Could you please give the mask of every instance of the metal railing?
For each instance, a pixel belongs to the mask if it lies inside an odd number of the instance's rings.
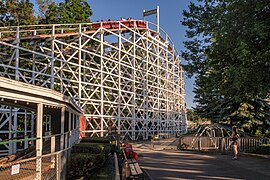
[[[65,149],[65,150],[41,156],[42,157],[35,157],[17,161],[12,162],[5,164],[0,165],[0,174],[1,180],[20,179],[37,179],[35,178],[39,176],[38,174],[40,174],[42,179],[46,180],[51,179],[61,179],[61,175],[63,178],[65,170],[63,163],[66,159],[67,157],[66,153],[71,149],[69,148]],[[37,171],[38,161],[41,160],[41,172]]]
[[[115,180],[120,180],[120,177],[119,166],[117,154],[114,152],[114,156],[115,170]]]
[[[0,174],[1,180],[18,179],[63,179],[60,177],[64,177],[66,168],[65,168],[68,156],[73,145],[79,142],[79,129],[73,129],[73,130],[60,134],[56,134],[42,137],[43,146],[42,147],[43,151],[41,156],[36,156],[36,147],[32,146],[28,147],[31,149],[25,149],[25,153],[21,153],[21,152],[4,157],[0,158]],[[1,144],[10,143],[18,143],[17,141],[11,140],[13,142],[5,141],[1,142]],[[32,144],[33,146],[38,138],[32,138]]]

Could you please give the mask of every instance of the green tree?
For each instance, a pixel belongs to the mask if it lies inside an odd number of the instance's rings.
[[[187,120],[189,121],[196,122],[197,120],[194,116],[194,111],[191,109],[187,109]]]
[[[206,118],[202,118],[195,112],[191,109],[188,109],[187,112],[187,120],[193,122],[197,123],[203,121],[207,121],[207,119]]]
[[[185,68],[190,76],[196,73],[197,77],[196,79],[195,100],[198,105],[195,110],[203,117],[211,118],[214,121],[231,124],[236,124],[241,127],[247,127],[246,130],[256,134],[251,128],[256,128],[255,131],[260,131],[260,127],[268,127],[266,102],[261,100],[269,97],[270,81],[270,55],[269,51],[270,45],[270,35],[269,31],[270,27],[270,4],[268,0],[198,0],[198,4],[190,3],[189,10],[183,12],[184,17],[182,24],[188,28],[185,35],[190,39],[184,43],[187,51],[182,52],[183,58],[187,60],[188,64]],[[257,116],[251,114],[259,112],[263,115]]]
[[[45,19],[41,22],[43,23],[50,24],[69,23],[85,23],[90,22],[90,16],[92,15],[92,11],[89,4],[84,0],[67,0],[64,2],[62,2],[58,5],[54,2],[49,5],[48,9],[45,14]]]
[[[33,7],[34,5],[28,0],[7,0],[5,1],[1,1],[0,4],[0,9],[1,7],[0,14],[0,20],[1,26],[11,26],[24,25],[35,24],[36,20],[35,16],[34,15]]]
[[[52,2],[52,0],[36,0],[38,7],[39,12],[39,16],[42,18],[44,18],[45,14],[48,9],[49,6]]]

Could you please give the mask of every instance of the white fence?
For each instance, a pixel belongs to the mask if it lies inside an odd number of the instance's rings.
[[[180,137],[178,147],[178,149],[183,149],[200,150],[204,151],[209,150],[217,150],[221,151],[229,149],[230,150],[231,149],[230,144],[230,138],[228,137],[200,137],[186,136],[182,136],[184,137]],[[242,138],[238,138],[238,145],[239,151],[246,152],[252,152],[262,144],[270,144],[270,139],[268,138],[257,138],[246,137]]]

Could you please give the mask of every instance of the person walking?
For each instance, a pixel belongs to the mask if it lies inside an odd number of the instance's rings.
[[[237,160],[238,150],[238,138],[240,137],[238,133],[238,129],[235,127],[233,127],[232,132],[231,138],[232,142],[234,157],[231,159],[236,160]]]

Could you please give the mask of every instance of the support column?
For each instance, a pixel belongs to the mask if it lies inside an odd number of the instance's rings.
[[[61,130],[60,147],[60,151],[64,150],[65,140],[64,129],[65,125],[64,127],[65,121],[65,107],[61,107]],[[65,175],[65,172],[63,171],[65,167],[66,163],[66,154],[62,152],[58,154],[58,167],[60,167],[58,174],[60,177],[61,180]],[[62,157],[61,154],[64,154]]]
[[[12,137],[12,107],[10,107],[9,110],[9,139],[13,138]],[[9,147],[8,152],[9,150],[8,154],[11,155],[13,151],[13,144],[14,143],[10,142],[9,143],[8,149]]]
[[[119,139],[121,127],[121,123],[122,119],[120,119],[121,115],[121,95],[122,97],[121,90],[121,43],[122,45],[121,40],[122,42],[121,38],[121,34],[120,27],[119,25],[118,37],[119,35],[118,40],[118,98],[117,102],[118,100],[117,108],[118,112],[117,112],[117,142]],[[112,128],[116,128],[116,127],[112,126]],[[115,133],[112,134],[116,135]],[[116,126],[116,124],[114,125]],[[115,136],[114,138],[116,138]],[[117,143],[118,145],[118,142]]]
[[[104,88],[103,84],[105,83],[103,83],[104,77],[103,68],[104,64],[103,60],[104,48],[104,32],[102,31],[100,35],[101,41],[100,52],[101,58],[100,62],[101,74],[101,92],[100,90],[101,96],[101,101],[100,116],[101,114],[100,121],[100,126],[101,132],[100,136],[103,137],[104,135],[104,126],[103,128],[104,124],[103,123],[104,119],[103,114],[104,116]]]
[[[175,101],[174,101],[176,98],[174,93],[175,91],[175,77],[174,79],[175,73],[175,58],[174,49],[174,45],[172,45],[172,49],[173,49],[171,56],[170,69],[170,76],[169,80],[172,81],[169,83],[173,83],[173,88],[170,88],[170,90],[169,95],[170,93],[169,102],[169,118],[171,122],[170,121],[171,127],[170,132],[171,134],[169,135],[175,134],[175,125],[176,127],[175,118],[175,107],[174,109]],[[166,35],[166,42],[169,42],[168,35]],[[171,54],[167,51],[168,56]]]
[[[157,125],[158,123],[157,133],[160,134],[162,129],[162,121],[160,109],[161,105],[159,104],[161,103],[160,99],[161,89],[161,85],[160,80],[162,76],[160,70],[161,72],[160,67],[160,48],[158,43],[157,52],[157,57],[156,55],[157,61],[157,69],[158,77],[157,75],[158,81],[158,106],[157,119],[158,117],[157,122],[158,120]]]
[[[17,123],[18,111],[17,107],[16,110],[14,107],[15,112],[14,110],[14,116],[13,121],[14,119],[13,129],[12,127],[13,131],[13,138],[16,139],[17,135]],[[13,144],[12,151],[13,149],[12,153],[15,154],[17,150],[17,142],[14,142]]]
[[[136,46],[135,48],[136,40],[136,35],[134,31],[133,33],[133,39],[132,37],[133,41],[133,69],[134,67],[133,74],[133,94],[134,92],[133,97],[134,95],[133,102],[133,111],[132,126],[132,140],[136,140],[136,127],[135,112],[135,106],[136,102],[135,101],[136,96],[135,89],[135,68],[136,52]]]
[[[42,134],[43,116],[43,104],[41,103],[39,104],[37,104],[37,110],[36,127],[37,131],[36,132],[36,138],[37,136],[36,145],[36,158],[37,156],[36,163],[36,178],[37,180],[41,180],[41,176],[42,160],[41,155],[42,157],[42,150],[43,146],[42,141]]]
[[[75,144],[77,140],[77,132],[78,134],[76,127],[76,120],[77,122],[75,114],[72,114],[72,129],[74,130],[74,134],[72,140],[72,144]],[[86,125],[86,118],[84,118],[85,122]]]
[[[149,40],[147,37],[146,44],[146,66],[145,83],[145,97],[146,99],[145,104],[146,126],[146,141],[148,138],[149,133],[151,133],[151,127],[149,127],[149,88],[148,90],[149,86],[148,87],[149,83],[149,60],[150,62],[149,55],[149,51],[148,40]],[[153,127],[153,124],[152,125]]]
[[[55,151],[55,135],[52,135],[51,138],[51,153],[54,153]],[[51,168],[54,168],[55,166],[55,155],[51,156],[51,161],[52,163]]]
[[[81,74],[82,66],[82,50],[81,52],[82,46],[82,37],[81,32],[82,34],[81,29],[81,24],[79,24],[79,49],[78,54],[79,62],[79,66],[78,81],[79,81],[78,88],[79,102],[80,106],[82,104],[81,100],[82,96],[82,83],[81,78],[82,72]]]
[[[54,43],[55,35],[55,25],[53,25],[52,28],[52,37],[51,50],[51,54],[52,52],[51,57],[51,81],[50,88],[53,89],[54,89],[54,64],[55,58],[54,53],[55,47]]]
[[[80,116],[79,115],[75,115],[76,123],[77,123],[76,127],[77,131],[77,137],[76,135],[77,139],[76,137],[76,143],[80,142],[79,141],[80,133]]]
[[[15,80],[17,80],[18,82],[19,78],[19,46],[20,42],[19,31],[19,26],[17,26],[16,31],[16,37],[15,44],[16,42],[15,57],[15,62],[16,66],[15,73]]]
[[[35,85],[35,80],[36,76],[35,78],[36,74],[36,59],[35,61],[36,54],[33,53],[32,58],[33,58],[32,63],[32,84]],[[36,43],[34,46],[35,52],[36,50]]]
[[[64,149],[64,125],[65,121],[64,123],[65,119],[65,107],[61,107],[61,120],[60,118],[61,122],[61,131],[60,146],[60,151]]]
[[[31,132],[31,138],[34,138],[34,132],[33,134],[34,130],[34,114],[35,113],[31,112],[31,130],[32,134]],[[34,145],[34,140],[31,141],[31,146]]]
[[[166,127],[166,132],[165,132],[167,136],[170,132],[171,126],[170,127],[169,114],[169,83],[170,85],[169,80],[169,64],[168,53],[165,52],[166,56],[165,54],[166,70],[166,75],[165,79],[166,83],[165,82],[166,92],[166,123],[165,121]]]
[[[72,121],[71,123],[71,118],[72,114],[70,110],[68,113],[69,114],[68,121],[69,121],[68,124],[68,132],[69,130],[68,137],[68,147],[71,147],[72,145],[73,133],[71,125]]]
[[[28,118],[27,110],[25,110],[24,126],[24,133],[25,139],[28,139],[27,130],[27,116]],[[28,140],[25,140],[24,143],[24,149],[27,149],[28,147]]]
[[[64,149],[68,148],[69,144],[69,129],[65,132],[64,130],[64,135],[65,133],[64,138]],[[68,118],[69,118],[69,114],[68,113]],[[69,119],[67,120],[69,123]],[[64,117],[66,114],[65,112]],[[64,124],[66,123],[65,121]]]

